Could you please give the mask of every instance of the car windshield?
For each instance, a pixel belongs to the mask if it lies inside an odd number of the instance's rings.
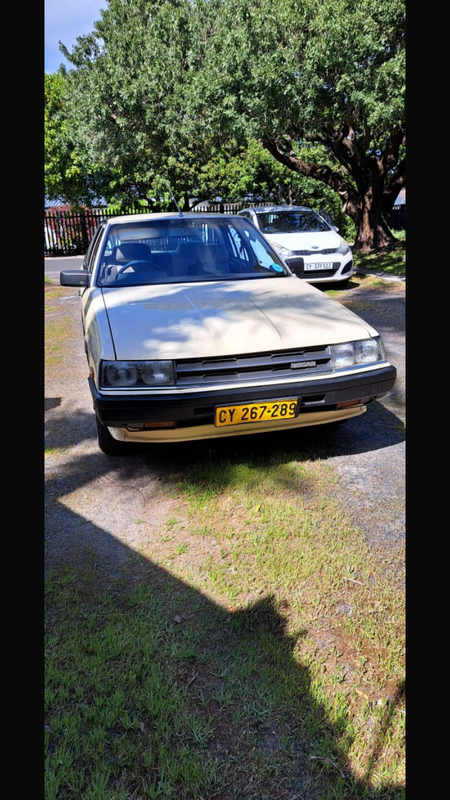
[[[320,216],[313,211],[305,209],[305,210],[270,212],[257,214],[258,223],[260,230],[264,233],[288,233],[330,231],[330,226]]]
[[[233,217],[207,218],[200,214],[198,218],[186,217],[112,223],[107,230],[99,265],[97,285],[104,287],[117,287],[127,285],[140,285],[186,281],[214,281],[284,277],[290,274],[264,239],[246,219]]]

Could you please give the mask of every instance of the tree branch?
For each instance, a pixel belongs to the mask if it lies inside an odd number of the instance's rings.
[[[287,146],[286,137],[284,137],[284,147],[281,137],[270,137],[266,136],[261,140],[263,145],[271,154],[275,159],[288,168],[305,176],[313,178],[325,184],[337,192],[340,197],[344,210],[349,203],[357,204],[357,194],[349,182],[338,173],[334,171],[328,166],[305,162],[296,154],[292,148]]]
[[[402,127],[400,127],[392,132],[388,139],[384,150],[383,159],[383,165],[386,171],[387,170],[391,169],[397,164],[400,146],[406,144],[406,130]]]

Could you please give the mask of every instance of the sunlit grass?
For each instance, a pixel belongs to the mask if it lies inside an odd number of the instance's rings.
[[[402,276],[406,276],[406,240],[400,241],[387,251],[380,252],[372,254],[366,254],[359,251],[353,251],[354,262],[355,268],[361,268],[384,272],[388,275],[390,274]]]
[[[46,317],[45,322],[44,341],[45,351],[45,364],[46,368],[61,363],[63,356],[63,350],[64,344],[73,333],[73,323],[61,310],[58,305],[60,298],[68,296],[68,290],[62,287],[45,288],[44,300]],[[49,283],[53,285],[51,281],[46,280],[45,283]]]

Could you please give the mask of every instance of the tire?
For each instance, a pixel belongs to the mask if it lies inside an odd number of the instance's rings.
[[[111,435],[107,427],[102,424],[96,416],[97,434],[98,446],[103,453],[107,455],[112,456],[123,454],[127,452],[127,447],[126,443],[118,441]]]

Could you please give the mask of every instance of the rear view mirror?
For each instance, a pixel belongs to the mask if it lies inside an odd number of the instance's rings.
[[[84,286],[88,286],[90,281],[90,273],[84,270],[66,270],[61,272],[60,273],[60,285],[65,286],[77,286],[75,287]]]

